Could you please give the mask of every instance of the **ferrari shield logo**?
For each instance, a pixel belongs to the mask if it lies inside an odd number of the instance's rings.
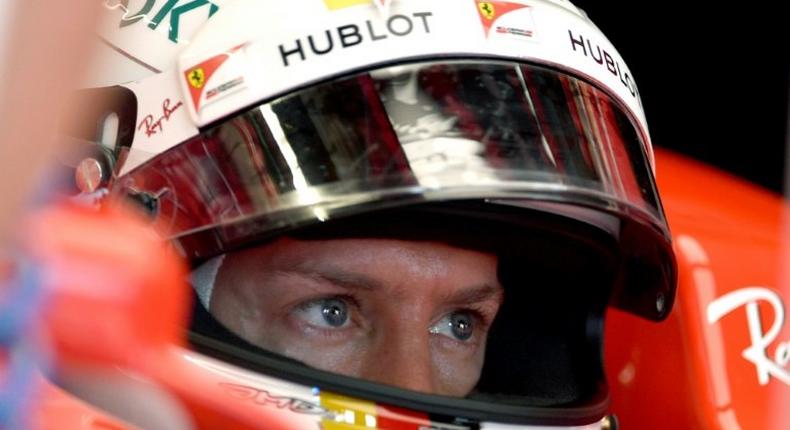
[[[517,23],[511,22],[507,24],[497,24],[502,17],[516,11],[524,9],[529,10],[530,6],[519,2],[495,0],[487,2],[476,1],[478,13],[482,26],[487,38],[492,31],[496,34],[506,34],[512,36],[523,38],[532,38],[533,34],[533,28],[531,16],[524,17]]]
[[[494,18],[495,14],[495,10],[493,4],[489,2],[478,2],[478,8],[482,16],[489,20]]]
[[[192,70],[187,73],[189,84],[194,88],[198,89],[202,88],[205,83],[205,72],[203,68],[199,67]]]
[[[244,45],[239,45],[229,50],[213,56],[191,67],[185,68],[182,75],[188,84],[187,88],[191,95],[195,112],[199,112],[203,94],[207,89],[205,101],[214,100],[222,94],[229,94],[229,91],[242,88],[244,84],[243,64],[239,62],[240,51]],[[225,64],[229,64],[225,67],[225,71],[219,78],[220,82],[212,83],[218,79],[214,77],[218,69]]]

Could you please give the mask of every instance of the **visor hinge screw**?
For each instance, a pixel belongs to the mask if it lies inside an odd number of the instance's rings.
[[[666,303],[665,302],[665,297],[663,293],[658,293],[656,297],[656,303],[655,301],[656,310],[659,315],[662,315],[664,312]]]
[[[619,426],[619,424],[616,416],[614,415],[609,415],[604,418],[601,423],[601,429],[604,430],[618,430]]]
[[[78,189],[83,193],[92,193],[102,187],[107,185],[108,172],[101,162],[92,157],[81,160],[75,169],[75,181]]]

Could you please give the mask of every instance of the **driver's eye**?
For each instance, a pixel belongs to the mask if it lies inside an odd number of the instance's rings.
[[[473,336],[475,328],[475,322],[476,318],[473,312],[465,311],[457,311],[446,315],[435,325],[429,329],[432,334],[440,334],[462,341],[467,341]]]
[[[349,321],[349,307],[345,300],[337,298],[330,298],[328,299],[322,299],[311,301],[299,306],[297,313],[299,317],[309,324],[317,327],[326,328],[341,328],[347,325]]]
[[[451,329],[454,336],[460,340],[467,340],[472,336],[474,329],[474,319],[472,315],[468,313],[462,313],[454,313],[450,318]]]

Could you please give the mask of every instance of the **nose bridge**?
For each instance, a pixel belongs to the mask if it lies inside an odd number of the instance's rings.
[[[403,318],[396,324],[390,325],[376,334],[374,359],[369,361],[363,370],[363,378],[416,391],[431,392],[435,391],[434,382],[434,376],[430,340],[430,334],[419,318]]]

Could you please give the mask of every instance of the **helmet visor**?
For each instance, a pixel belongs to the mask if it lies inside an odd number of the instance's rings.
[[[581,80],[543,67],[506,62],[476,61],[442,61],[383,68],[308,87],[260,105],[203,130],[201,134],[138,167],[115,183],[116,190],[139,197],[155,215],[156,223],[168,237],[179,238],[210,231],[211,240],[181,241],[189,258],[204,258],[217,254],[242,239],[279,229],[365,210],[366,205],[391,206],[416,201],[511,198],[570,203],[637,218],[667,236],[666,226],[640,134],[613,98]]]

